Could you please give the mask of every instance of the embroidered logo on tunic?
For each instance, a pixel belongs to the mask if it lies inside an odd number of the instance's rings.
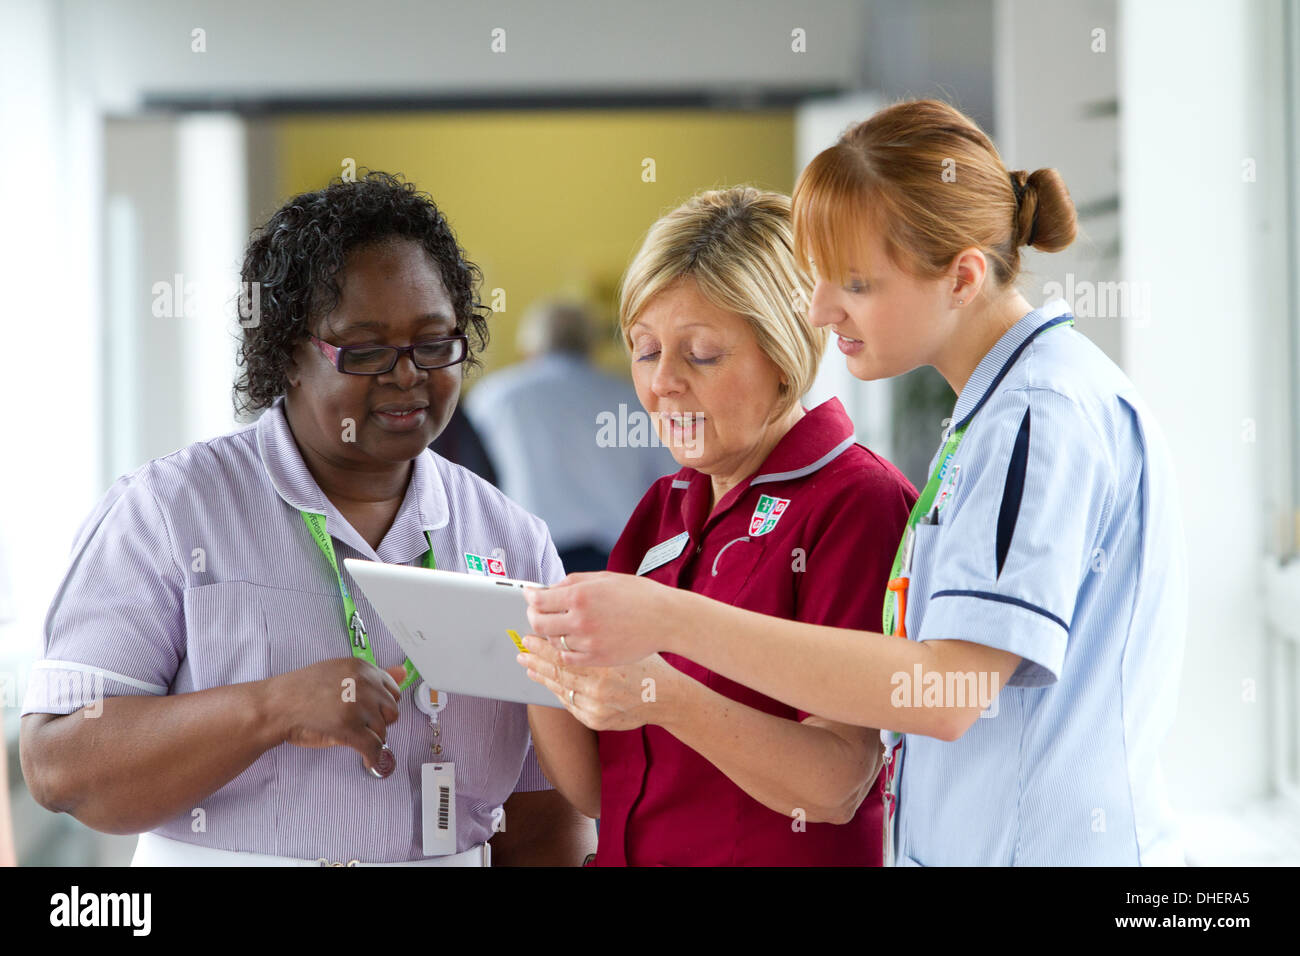
[[[790,499],[784,499],[766,495],[761,495],[750,522],[749,533],[751,537],[764,535],[772,531],[776,526],[780,518],[790,503]]]
[[[506,573],[503,561],[497,558],[484,556],[465,552],[466,567],[469,573],[487,576],[496,576],[505,577]]]

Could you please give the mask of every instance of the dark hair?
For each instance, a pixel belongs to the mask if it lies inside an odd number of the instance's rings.
[[[266,408],[287,390],[287,369],[296,346],[309,334],[309,321],[332,313],[342,294],[336,279],[350,253],[357,248],[394,239],[410,239],[421,243],[438,269],[455,311],[457,332],[470,334],[468,365],[479,366],[477,355],[488,342],[487,309],[478,298],[482,270],[466,258],[445,218],[430,196],[399,176],[369,170],[354,182],[335,177],[324,189],[295,196],[282,206],[251,238],[241,267],[241,289],[248,290],[257,282],[258,316],[245,326],[236,365],[242,369],[234,386],[234,408],[242,415]]]

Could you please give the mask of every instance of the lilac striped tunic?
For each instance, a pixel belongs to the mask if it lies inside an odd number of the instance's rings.
[[[438,568],[466,570],[466,553],[503,557],[508,576],[552,583],[564,573],[545,524],[473,474],[427,451],[416,459],[405,499],[376,553],[316,486],[293,439],[280,401],[250,426],[150,462],[114,484],[82,528],[46,621],[44,657],[32,671],[22,713],[70,714],[102,697],[188,692],[266,678],[350,653],[336,579],[299,513],[303,510],[325,513],[340,565],[349,557],[418,566],[431,533]],[[162,836],[210,847],[302,858],[388,862],[422,859],[420,765],[433,758],[430,720],[416,709],[408,691],[386,737],[398,760],[398,771],[383,781],[369,776],[352,748],[305,749],[282,743],[265,753],[228,784],[154,830]],[[461,851],[492,836],[493,812],[514,792],[548,788],[532,754],[525,705],[451,694],[440,718],[444,760],[455,761],[458,841]],[[381,668],[403,663],[402,651],[344,570]]]

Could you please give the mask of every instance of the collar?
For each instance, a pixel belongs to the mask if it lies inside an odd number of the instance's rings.
[[[709,476],[690,468],[683,468],[674,478],[672,487],[689,489],[682,503],[682,513],[688,529],[702,527],[709,519],[721,516],[743,497],[752,485],[796,480],[816,472],[838,457],[856,442],[853,424],[838,398],[832,397],[809,411],[783,436],[764,461],[756,473],[743,480],[725,494],[711,515],[708,509],[712,494]]]
[[[952,416],[952,431],[968,424],[975,414],[991,395],[1023,352],[1036,336],[1072,318],[1067,301],[1055,299],[1025,315],[1002,336],[977,365],[957,399]]]
[[[268,477],[281,498],[293,509],[324,515],[331,535],[366,556],[389,563],[405,564],[420,557],[429,548],[423,532],[441,529],[449,523],[449,511],[445,487],[431,453],[427,449],[414,460],[412,474],[402,503],[377,552],[357,533],[327,498],[309,472],[284,414],[284,400],[281,396],[260,417],[255,428],[258,452]]]

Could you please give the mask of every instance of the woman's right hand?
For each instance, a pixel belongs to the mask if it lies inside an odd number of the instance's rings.
[[[272,717],[283,742],[306,748],[348,746],[360,752],[367,770],[379,763],[388,725],[396,721],[399,715],[400,683],[405,677],[405,668],[400,664],[385,670],[362,660],[349,657],[327,660],[271,678],[266,682]]]
[[[673,588],[642,576],[610,572],[582,572],[572,573],[549,587],[527,587],[523,589],[528,605],[527,613],[533,635],[558,643],[561,636],[566,638],[559,657],[564,666],[607,667],[632,664],[661,651],[675,651],[670,642],[676,631],[690,629],[679,624],[678,618],[687,616],[678,607],[694,597],[690,592]]]

